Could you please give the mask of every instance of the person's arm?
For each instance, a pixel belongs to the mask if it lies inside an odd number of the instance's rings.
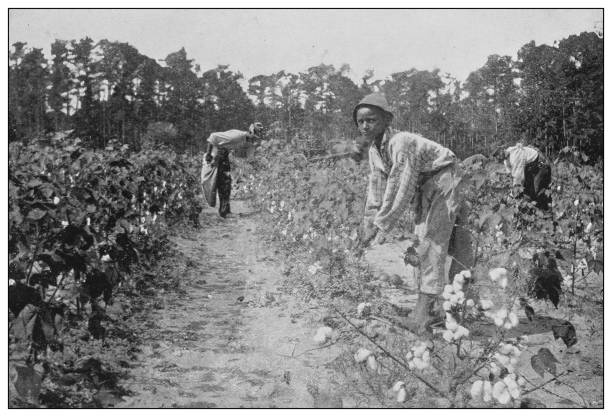
[[[205,161],[210,164],[211,163],[213,159],[212,154],[212,152],[214,145],[210,144],[212,143],[207,143],[207,147],[205,155]]]

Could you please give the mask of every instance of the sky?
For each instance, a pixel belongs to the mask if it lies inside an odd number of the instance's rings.
[[[149,57],[161,59],[184,46],[189,57],[204,70],[213,68],[218,64],[229,64],[232,70],[241,72],[246,79],[261,74],[270,74],[283,70],[299,72],[321,63],[339,66],[347,62],[352,70],[349,76],[356,81],[369,69],[374,69],[375,78],[381,79],[395,72],[412,69],[429,70],[438,68],[463,82],[472,71],[482,66],[490,54],[515,55],[521,46],[533,40],[538,44],[551,44],[570,35],[602,27],[603,14],[602,10],[539,9],[485,10],[339,10],[145,10],[65,10],[22,10],[9,10],[9,46],[17,41],[27,42],[29,46],[42,48],[48,57],[51,42],[57,39],[80,39],[88,36],[95,41],[104,40],[127,42]]]

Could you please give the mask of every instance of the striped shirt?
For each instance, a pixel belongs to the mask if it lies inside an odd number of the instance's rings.
[[[385,232],[389,232],[403,215],[408,214],[412,224],[415,220],[415,205],[419,199],[417,198],[419,183],[422,174],[432,173],[457,161],[455,154],[448,149],[415,133],[399,132],[388,129],[383,138],[380,153],[374,143],[369,148],[369,164],[370,170],[367,194],[365,216],[366,220],[373,217],[373,222],[377,227]]]

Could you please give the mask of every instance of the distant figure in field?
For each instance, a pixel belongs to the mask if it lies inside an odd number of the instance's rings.
[[[362,238],[363,244],[384,242],[384,234],[390,232],[403,216],[408,215],[419,242],[415,249],[420,264],[417,269],[419,292],[416,307],[402,325],[418,334],[430,330],[431,325],[444,319],[440,295],[449,280],[445,273],[445,263],[448,254],[453,256],[451,275],[471,267],[473,263],[470,232],[461,226],[465,218],[461,195],[462,173],[455,155],[452,151],[435,142],[413,133],[395,131],[390,128],[393,114],[384,96],[376,93],[366,96],[354,109],[353,118],[363,138],[367,140],[369,147],[369,165],[370,169]]]
[[[536,148],[517,143],[516,145],[508,148],[503,152],[504,164],[506,169],[512,176],[514,185],[523,187],[522,194],[528,196],[532,201],[536,202],[536,207],[542,210],[548,210],[551,203],[551,196],[546,194],[550,187],[551,181],[551,168],[550,164],[544,155]]]
[[[251,124],[248,131],[243,131],[234,129],[223,132],[217,132],[211,133],[207,140],[207,149],[204,158],[201,181],[204,189],[204,193],[209,204],[214,207],[217,193],[219,197],[219,214],[222,218],[226,218],[231,212],[230,207],[231,181],[229,153],[233,149],[238,149],[249,143],[254,143],[262,139],[264,129],[262,123],[256,122]]]

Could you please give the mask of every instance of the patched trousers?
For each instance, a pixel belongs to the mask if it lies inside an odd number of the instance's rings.
[[[419,239],[419,245],[416,249],[420,259],[420,266],[417,272],[417,282],[420,292],[428,294],[437,295],[441,293],[445,285],[452,281],[455,274],[473,266],[473,251],[470,231],[466,228],[467,224],[467,213],[466,207],[463,203],[464,176],[461,168],[455,165],[451,165],[423,178],[417,198],[417,211],[415,233]],[[447,256],[451,259],[451,266],[447,275],[446,271]]]

